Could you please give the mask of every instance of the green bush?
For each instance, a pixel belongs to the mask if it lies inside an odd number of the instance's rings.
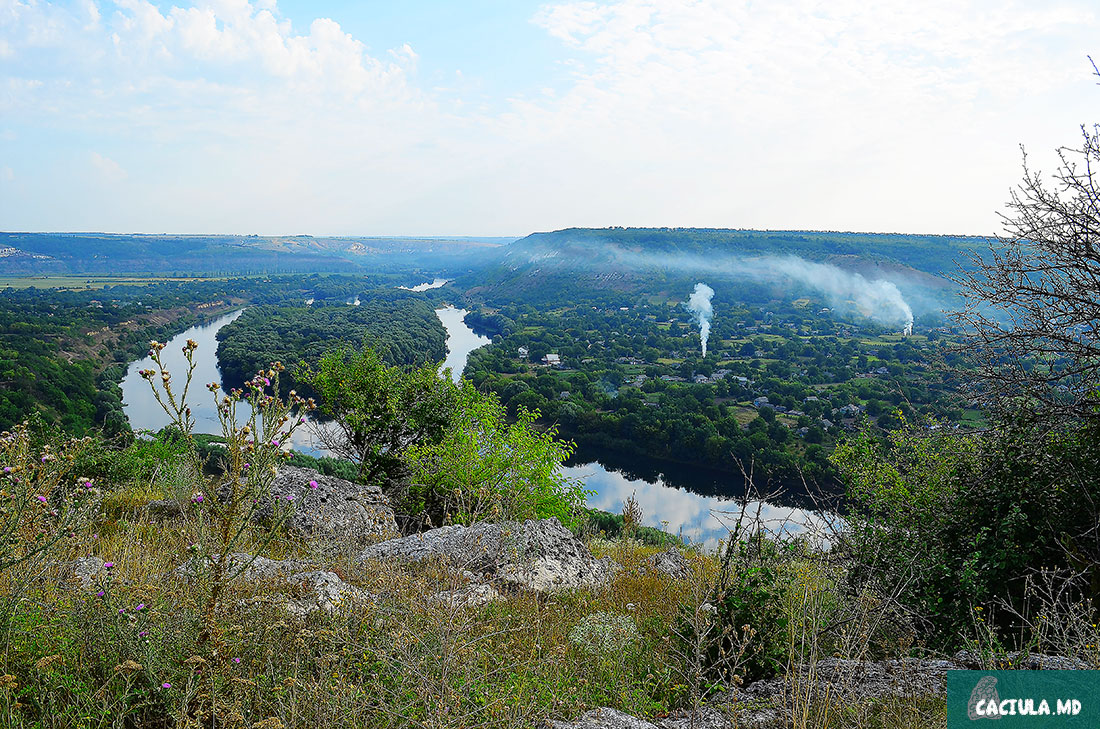
[[[831,458],[848,480],[851,505],[846,543],[852,563],[848,576],[853,590],[871,589],[881,595],[892,595],[915,616],[926,637],[936,648],[955,649],[972,624],[973,606],[1000,605],[998,627],[1006,636],[1019,626],[1012,616],[1028,618],[1031,608],[1024,597],[1027,578],[1040,570],[1078,571],[1084,578],[1066,584],[1080,598],[1100,599],[1100,547],[1094,536],[1100,501],[1100,442],[1096,426],[1085,424],[1054,431],[1023,423],[1008,423],[983,434],[944,433],[911,427],[879,439],[866,430],[841,443]]]

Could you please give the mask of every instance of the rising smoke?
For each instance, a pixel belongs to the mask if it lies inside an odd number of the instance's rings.
[[[822,295],[834,310],[855,313],[884,325],[899,327],[906,335],[911,334],[914,316],[911,308],[902,295],[896,284],[884,279],[869,280],[860,273],[842,269],[832,264],[813,262],[794,256],[767,256],[751,258],[731,257],[704,258],[688,255],[656,256],[629,252],[619,249],[616,257],[623,263],[689,272],[702,271],[734,278],[742,277],[766,283],[794,282],[810,288]],[[710,310],[708,294],[707,299],[707,330],[709,331]],[[712,295],[712,289],[704,286]],[[689,309],[695,310],[689,302]]]
[[[714,292],[709,286],[703,283],[697,283],[687,303],[687,308],[694,314],[699,325],[702,350],[702,357],[706,357],[713,310],[711,302]]]

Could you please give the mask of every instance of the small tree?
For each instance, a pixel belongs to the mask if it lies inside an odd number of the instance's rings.
[[[456,398],[456,387],[450,381],[438,375],[435,365],[429,364],[410,370],[386,366],[377,353],[367,346],[355,353],[342,349],[326,352],[316,369],[303,365],[294,373],[299,380],[309,384],[321,397],[321,413],[333,419],[336,427],[320,427],[316,429],[319,440],[333,455],[359,463],[361,479],[369,481],[398,477],[403,470],[402,454],[414,443],[438,442],[451,420]]]
[[[539,413],[520,408],[515,423],[508,422],[506,409],[495,394],[481,394],[470,382],[462,381],[453,423],[439,442],[424,441],[409,448],[406,455],[414,484],[410,492],[413,510],[426,512],[438,520],[469,522],[487,518],[519,519],[557,517],[567,525],[573,524],[585,500],[585,493],[579,484],[567,479],[560,467],[572,452],[572,444],[556,440],[556,428],[541,431],[533,427]]]
[[[954,278],[962,287],[967,306],[955,317],[972,335],[971,349],[978,359],[984,397],[990,404],[1018,411],[1024,403],[1031,412],[1046,416],[1099,417],[1097,385],[1100,381],[1100,178],[1100,124],[1081,128],[1081,146],[1059,148],[1060,165],[1050,179],[1029,167],[1025,153],[1023,180],[1012,193],[1008,212],[1001,215],[1007,232],[985,256],[974,256],[972,268]]]

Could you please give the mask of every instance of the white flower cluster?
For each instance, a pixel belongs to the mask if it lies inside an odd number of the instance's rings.
[[[606,654],[621,651],[635,642],[641,637],[631,616],[601,611],[587,616],[575,625],[570,634],[570,640],[581,650],[590,655]]]

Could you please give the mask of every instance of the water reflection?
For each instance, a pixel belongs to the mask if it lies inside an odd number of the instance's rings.
[[[400,285],[395,288],[416,292],[421,292],[432,289],[440,288],[450,282],[450,279],[439,278],[437,277],[431,282],[427,282],[408,287]]]
[[[662,529],[706,549],[715,549],[720,541],[727,539],[731,527],[737,522],[742,506],[738,500],[713,496],[706,496],[666,484],[661,477],[651,481],[631,477],[622,472],[610,471],[598,462],[565,467],[566,476],[580,480],[594,493],[588,497],[588,506],[613,513],[621,513],[624,501],[632,495],[642,509],[644,525]],[[823,517],[811,510],[751,500],[745,506],[745,515],[749,522],[756,522],[758,516],[760,526],[774,534],[814,534],[827,524]]]
[[[450,367],[452,379],[457,383],[465,367],[470,352],[480,347],[491,343],[491,339],[474,333],[465,323],[465,317],[468,312],[464,309],[457,309],[452,306],[447,306],[434,311],[447,332],[446,344],[447,348],[447,356],[442,366],[443,370]]]
[[[172,390],[180,397],[186,382],[187,364],[182,349],[189,338],[195,340],[198,346],[194,356],[195,367],[187,399],[195,421],[193,433],[221,435],[223,431],[218,415],[215,397],[205,386],[212,382],[221,383],[222,379],[216,356],[217,343],[216,334],[219,329],[237,319],[244,311],[240,310],[219,318],[208,324],[192,327],[171,339],[161,353],[162,362],[172,375]],[[158,403],[149,382],[140,376],[139,372],[144,369],[156,369],[152,357],[146,357],[130,365],[121,383],[124,410],[134,431],[145,430],[155,432],[170,424],[170,419]],[[315,453],[320,447],[306,425],[297,429],[288,445],[298,450]],[[237,413],[238,425],[244,424],[251,414],[251,408],[245,403],[239,403]],[[158,377],[152,382],[163,399],[165,392]]]

